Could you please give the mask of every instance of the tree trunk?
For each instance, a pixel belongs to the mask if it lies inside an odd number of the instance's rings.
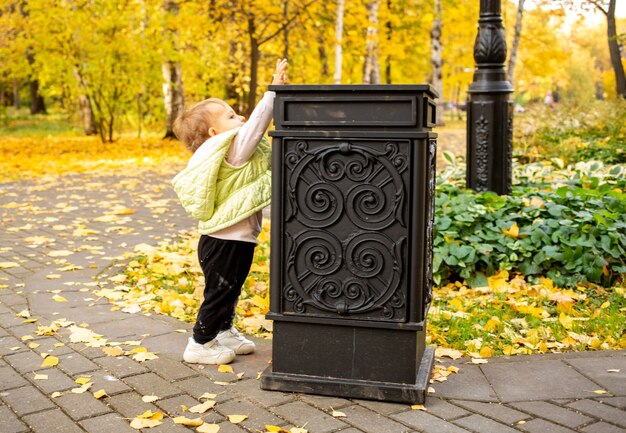
[[[385,62],[386,63],[385,68],[385,75],[387,84],[392,84],[391,71],[391,55],[387,55]],[[386,36],[387,44],[391,46],[392,40],[392,34],[393,28],[392,23],[389,18],[386,23]],[[391,11],[392,3],[391,5],[391,0],[387,0],[387,7],[388,11]]]
[[[85,91],[87,90],[87,85],[77,66],[74,69],[74,76],[81,89],[81,93],[79,96],[79,100],[82,116],[83,127],[85,135],[95,135],[97,132],[96,122],[93,111],[91,99]]]
[[[617,36],[615,14],[616,4],[616,0],[610,0],[608,11],[606,12],[607,22],[607,33],[610,57],[615,76],[616,84],[616,90],[618,97],[626,98],[626,79],[624,70],[621,59],[620,49]]]
[[[173,125],[176,118],[181,115],[184,109],[184,100],[182,76],[182,67],[178,61],[166,60],[162,66],[162,70],[164,81],[163,85],[164,101],[166,116],[166,132],[164,138],[174,138]],[[177,0],[164,0],[164,8],[166,16],[171,15],[178,16],[179,6]],[[177,29],[166,26],[165,31],[166,35],[166,39],[169,38],[174,51],[178,52],[178,36]]]
[[[31,114],[47,114],[44,99],[39,93],[39,84],[38,80],[32,80],[29,82],[30,98],[30,110]]]
[[[514,79],[514,72],[517,56],[520,40],[521,35],[524,5],[525,0],[518,0],[518,7],[517,11],[513,42],[512,43],[509,60],[507,73],[509,82],[513,85]]]
[[[329,66],[328,54],[326,50],[325,43],[324,39],[321,33],[317,36],[318,47],[318,51],[321,67],[321,73],[320,82],[325,82],[327,77],[329,77],[330,73]]]
[[[444,101],[442,75],[443,64],[441,34],[442,36],[442,0],[434,0],[434,16],[433,25],[430,33],[431,39],[431,77],[430,82],[439,96],[437,101],[436,114],[436,125],[444,125]]]
[[[335,84],[341,84],[342,78],[342,41],[343,31],[344,9],[344,0],[337,0],[336,24],[335,29],[335,65],[334,75],[333,79]]]
[[[19,92],[19,85],[18,80],[14,78],[12,82],[13,98],[13,104],[16,110],[20,110],[21,102]]]
[[[288,22],[289,0],[284,0],[283,13],[283,58],[288,60],[289,56],[289,29]]]
[[[250,62],[251,60],[250,69],[250,81],[248,98],[246,110],[246,115],[249,116],[256,104],[256,94],[258,86],[258,64],[260,60],[260,47],[259,42],[255,34],[256,30],[254,19],[251,15],[248,19],[248,27],[251,55]]]
[[[378,16],[379,4],[378,0],[374,0],[366,3],[366,7],[369,15],[369,23],[367,31],[366,44],[366,52],[363,77],[363,84],[380,84],[380,67],[378,57]]]

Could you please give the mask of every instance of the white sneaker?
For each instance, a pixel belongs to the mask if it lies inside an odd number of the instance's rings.
[[[241,355],[253,353],[255,349],[255,345],[252,341],[242,336],[233,326],[231,329],[218,333],[216,340],[218,340],[221,345],[229,348],[233,350],[237,355]]]
[[[183,355],[183,360],[189,363],[212,364],[226,364],[232,362],[235,358],[235,352],[227,347],[222,346],[216,339],[214,339],[204,344],[199,344],[191,337],[190,337]]]

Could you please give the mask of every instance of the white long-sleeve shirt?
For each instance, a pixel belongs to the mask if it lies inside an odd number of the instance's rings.
[[[264,95],[253,111],[249,118],[239,130],[231,143],[226,160],[227,163],[235,167],[243,166],[250,158],[254,153],[260,141],[268,128],[273,116],[273,105],[275,96],[275,92],[267,91]],[[262,224],[262,210],[255,214],[231,226],[219,231],[210,234],[209,236],[221,239],[243,241],[247,242],[258,243],[257,238],[261,230]]]

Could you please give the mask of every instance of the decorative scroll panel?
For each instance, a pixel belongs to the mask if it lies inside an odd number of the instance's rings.
[[[408,217],[407,200],[410,175],[408,167],[409,140],[354,140],[288,139],[284,141],[283,206],[284,211],[282,225],[283,241],[281,263],[283,286],[282,313],[328,317],[347,316],[357,319],[393,321],[406,321]]]

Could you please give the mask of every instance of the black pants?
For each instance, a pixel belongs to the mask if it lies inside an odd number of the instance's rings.
[[[199,310],[195,326],[193,331],[194,339],[197,343],[203,344],[215,338],[220,331],[229,330],[232,326],[236,307],[241,290],[249,272],[253,259],[255,244],[248,242],[218,239],[205,235],[201,235],[198,250],[199,259],[205,278],[204,300]]]

